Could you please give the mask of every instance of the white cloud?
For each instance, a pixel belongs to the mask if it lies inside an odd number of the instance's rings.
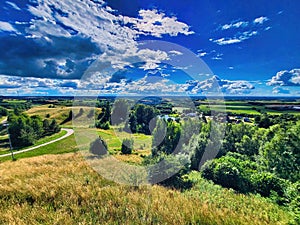
[[[188,25],[182,22],[177,21],[177,17],[167,17],[164,13],[160,12],[159,13],[156,9],[150,10],[145,10],[143,9],[139,11],[139,17],[141,18],[134,18],[124,17],[124,22],[132,24],[134,29],[136,29],[139,33],[139,34],[155,36],[156,37],[160,37],[164,34],[168,34],[171,36],[176,36],[179,34],[189,35],[194,33],[195,32],[191,31]]]
[[[295,69],[288,71],[286,70],[280,71],[274,76],[271,79],[267,84],[268,85],[273,86],[277,85],[282,86],[300,86],[300,69]]]
[[[244,94],[248,93],[255,88],[253,85],[246,81],[239,80],[235,81],[225,80],[221,80],[218,76],[214,76],[210,78],[203,81],[188,81],[185,86],[185,90],[190,93],[194,94],[206,92],[204,93],[218,93],[219,90],[226,94]]]
[[[21,10],[16,4],[12,2],[6,1],[6,3],[16,10],[20,11]]]
[[[211,41],[218,44],[219,45],[226,45],[239,43],[248,39],[252,37],[253,36],[257,35],[259,33],[256,31],[246,31],[244,32],[238,36],[231,38],[224,38],[224,37],[219,39],[213,40],[215,39],[210,39],[210,41]]]
[[[244,27],[248,26],[249,23],[245,21],[240,21],[238,22],[232,23],[223,25],[221,28],[223,29],[221,30],[227,30],[233,28],[237,28]]]
[[[10,23],[2,21],[0,21],[0,32],[3,31],[12,32],[16,32],[16,30]]]
[[[272,91],[272,93],[277,94],[290,94],[290,91],[287,89],[286,89],[279,87],[274,87]]]
[[[242,42],[242,40],[237,38],[219,38],[221,39],[213,40],[211,40],[219,45],[225,45],[238,43]]]
[[[0,76],[0,92],[1,94],[3,89],[15,90],[21,93],[31,94],[42,90],[46,92],[51,90],[63,94],[96,95],[100,93],[103,94],[141,94],[146,95],[153,94],[157,95],[168,94],[213,94],[219,93],[221,91],[226,94],[235,94],[248,93],[255,87],[246,81],[236,81],[222,80],[216,76],[211,77],[201,81],[194,80],[183,83],[176,83],[169,79],[169,76],[158,71],[149,71],[143,78],[129,82],[125,79],[121,79],[120,82],[110,82],[110,76],[103,77],[100,73],[92,75],[89,80],[54,79],[44,78],[8,76]]]
[[[219,29],[220,31],[220,26],[222,31],[223,30],[243,28],[243,30],[239,29],[233,36],[229,37],[214,38],[210,38],[209,40],[219,45],[228,45],[233,44],[240,43],[251,38],[252,37],[258,35],[259,31],[266,31],[272,28],[270,27],[266,27],[260,26],[264,23],[269,20],[267,17],[261,17],[257,18],[253,20],[253,23],[248,21],[231,22],[231,23],[219,26],[218,31]],[[243,32],[241,32],[246,28],[249,29]]]
[[[168,52],[169,54],[174,55],[183,55],[183,53],[175,50],[172,50]]]
[[[210,59],[215,60],[222,60],[223,58],[222,59],[223,54],[221,53],[217,53],[216,56],[215,56]]]
[[[197,56],[199,57],[203,57],[209,54],[209,53],[203,50],[197,50]]]
[[[29,6],[29,11],[38,19],[33,19],[30,26],[26,31],[29,37],[40,38],[47,36],[64,37],[81,36],[91,38],[91,41],[97,44],[102,52],[99,58],[104,64],[110,64],[114,68],[121,69],[131,64],[131,61],[145,60],[146,64],[145,69],[151,69],[156,68],[160,58],[164,59],[167,57],[158,57],[153,60],[152,55],[157,55],[157,52],[153,52],[147,51],[148,55],[146,55],[138,49],[138,45],[137,38],[141,35],[148,35],[156,37],[160,37],[164,35],[176,36],[180,34],[189,35],[193,33],[187,24],[181,22],[175,17],[169,17],[163,13],[156,10],[140,10],[138,18],[131,17],[120,15],[116,15],[115,11],[105,5],[104,1],[75,0],[38,0],[38,6]]]
[[[262,16],[260,17],[259,17],[255,19],[254,19],[253,23],[259,24],[263,24],[265,22],[269,20],[267,17]]]

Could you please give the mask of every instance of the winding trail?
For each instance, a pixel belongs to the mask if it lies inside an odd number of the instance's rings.
[[[14,151],[13,153],[14,155],[26,152],[31,151],[35,149],[40,148],[40,147],[48,145],[61,140],[68,137],[74,133],[74,130],[72,129],[63,128],[60,130],[64,130],[68,132],[63,136],[56,139],[42,144],[37,146],[32,147],[22,150],[18,151]],[[11,153],[7,153],[7,154],[0,155],[0,158],[8,156],[11,156]]]

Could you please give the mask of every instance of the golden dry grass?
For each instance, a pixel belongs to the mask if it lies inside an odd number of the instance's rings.
[[[93,109],[92,107],[82,106],[74,106],[70,107],[64,106],[58,106],[55,108],[49,108],[50,104],[46,104],[48,105],[40,105],[32,108],[25,112],[30,116],[37,115],[43,118],[46,118],[46,114],[50,114],[50,119],[56,119],[58,123],[60,123],[64,121],[68,116],[70,111],[74,111],[73,112],[76,116],[79,112],[80,108],[82,108],[89,111]],[[98,112],[98,115],[101,111],[101,109],[97,108],[95,108],[97,114]],[[64,125],[72,125],[72,122],[68,122],[68,123]]]
[[[183,193],[158,186],[145,186],[137,188],[116,184],[104,179],[90,168],[78,153],[70,153],[62,155],[50,155],[18,160],[19,161],[0,163],[0,224],[123,224],[287,224],[289,217],[287,213],[274,205],[253,197],[235,194],[226,190],[217,188],[218,195],[211,190],[200,192],[197,187],[188,192]],[[234,206],[230,205],[234,200]]]

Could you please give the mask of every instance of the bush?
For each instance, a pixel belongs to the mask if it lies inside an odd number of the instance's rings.
[[[267,172],[259,172],[261,173],[256,173],[251,176],[252,184],[255,191],[265,197],[269,197],[272,191],[276,192],[278,195],[279,196],[283,196],[286,185],[287,184],[285,180],[278,177],[274,174]]]
[[[107,145],[105,141],[100,137],[101,138],[98,138],[93,142],[90,144],[90,152],[95,155],[99,156],[103,156],[103,155],[107,154]]]
[[[250,178],[252,174],[257,172],[255,163],[249,160],[241,160],[241,158],[237,158],[231,155],[227,155],[217,159],[212,160],[214,161],[207,161],[202,168],[202,174],[204,178],[214,181],[215,183],[227,188],[231,188],[242,193],[245,193],[253,191],[253,187]],[[235,155],[239,155],[237,152]]]
[[[149,182],[154,184],[160,179],[167,178],[157,183],[159,184],[168,187],[179,189],[187,189],[192,186],[192,182],[188,179],[186,175],[190,170],[190,160],[188,155],[184,154],[178,154],[174,155],[172,154],[168,155],[163,153],[155,157],[145,157],[144,163],[149,169],[148,173],[149,175]]]
[[[101,129],[106,130],[110,129],[110,125],[109,122],[103,122],[99,121],[95,124],[96,128],[97,128]]]
[[[134,143],[133,139],[126,139],[128,138],[124,139],[122,142],[122,145],[121,150],[122,154],[131,154],[133,149],[133,143]]]

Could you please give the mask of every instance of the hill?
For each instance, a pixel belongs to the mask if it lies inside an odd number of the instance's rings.
[[[274,204],[262,198],[252,195],[246,195],[236,194],[230,190],[224,189],[200,178],[192,189],[184,192],[169,189],[156,185],[152,186],[132,187],[116,184],[104,179],[90,168],[78,152],[58,155],[47,155],[23,159],[13,162],[5,162],[0,164],[0,224],[287,224],[291,218],[288,213]]]

